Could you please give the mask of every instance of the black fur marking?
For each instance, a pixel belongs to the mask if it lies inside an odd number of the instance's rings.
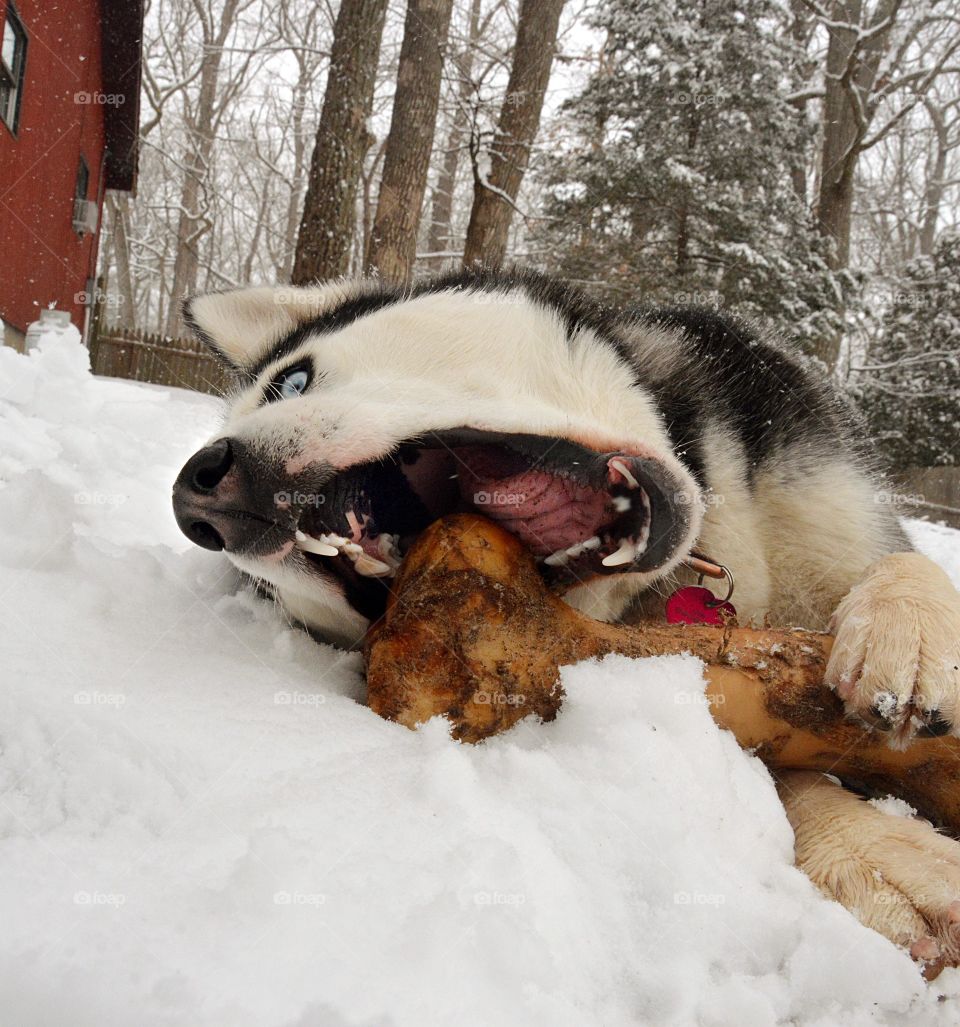
[[[636,385],[652,393],[664,418],[673,450],[703,487],[708,486],[702,440],[711,422],[726,429],[744,447],[751,485],[755,471],[783,447],[805,442],[819,449],[845,441],[851,450],[857,450],[849,412],[826,382],[786,348],[773,344],[730,315],[707,308],[675,308],[619,312],[596,303],[563,281],[528,270],[508,271],[469,268],[426,281],[413,288],[414,296],[454,289],[494,292],[520,291],[534,303],[557,311],[571,340],[580,330],[591,330],[617,354],[632,371]],[[645,366],[642,340],[635,344],[630,337],[645,326],[662,329],[678,335],[669,372],[657,375]]]
[[[235,362],[224,353],[213,338],[205,330],[201,328],[192,311],[192,304],[195,296],[183,301],[181,308],[181,316],[186,326],[214,355],[228,370],[237,374],[243,374],[243,368]]]
[[[281,339],[264,355],[249,368],[252,376],[259,376],[268,365],[291,354],[314,334],[331,334],[346,327],[366,315],[398,303],[406,297],[402,291],[383,286],[351,298],[317,317],[301,324],[292,332]]]
[[[557,312],[561,318],[569,338],[584,329],[591,329],[601,334],[629,365],[630,355],[615,331],[613,313],[561,281],[530,270],[505,271],[477,268],[451,272],[422,281],[407,291],[376,282],[370,283],[370,290],[350,299],[318,317],[304,323],[282,339],[249,370],[258,376],[270,363],[292,353],[312,334],[326,334],[336,332],[362,317],[406,300],[447,291],[472,291],[484,293],[520,291],[534,303]]]
[[[653,391],[666,418],[670,435],[679,454],[703,483],[703,454],[700,442],[710,421],[729,431],[745,448],[750,484],[757,470],[782,448],[805,443],[822,448],[826,439],[836,449],[836,441],[849,440],[851,434],[845,412],[830,387],[802,364],[800,358],[759,337],[753,330],[733,317],[711,309],[679,308],[651,311],[641,316],[646,323],[683,332],[673,366],[663,378],[644,383]]]
[[[558,313],[570,342],[582,330],[590,330],[614,350],[632,372],[636,385],[652,393],[663,416],[674,451],[703,487],[708,487],[702,439],[711,423],[727,430],[743,446],[751,485],[757,469],[784,447],[807,444],[815,455],[827,446],[836,451],[838,441],[860,457],[865,470],[869,464],[852,428],[850,411],[840,402],[831,388],[789,351],[759,337],[751,328],[727,314],[705,308],[616,311],[598,304],[560,280],[532,271],[473,268],[456,271],[426,280],[405,291],[376,281],[365,284],[367,290],[294,329],[246,371],[256,377],[271,363],[295,352],[311,335],[333,333],[374,312],[425,295],[447,291],[521,293],[533,303]],[[662,359],[653,362],[655,370],[646,366],[643,327],[665,330],[677,336],[667,369]],[[214,350],[210,340],[195,328]]]

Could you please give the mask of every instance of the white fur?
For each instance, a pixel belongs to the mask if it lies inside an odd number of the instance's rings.
[[[826,675],[827,683],[836,689],[853,713],[869,716],[878,705],[891,729],[891,741],[904,745],[921,725],[920,716],[933,710],[952,723],[960,716],[960,596],[943,570],[918,552],[888,555],[874,564],[838,606],[830,628],[836,637]]]
[[[960,598],[941,571],[917,554],[884,555],[892,548],[890,512],[877,503],[870,478],[838,449],[835,458],[791,448],[757,468],[748,468],[743,447],[719,423],[707,426],[701,445],[711,495],[704,496],[672,451],[661,414],[616,351],[585,328],[571,340],[557,311],[532,301],[521,288],[493,292],[462,289],[431,293],[369,313],[345,327],[306,338],[300,349],[270,366],[234,400],[222,435],[242,439],[282,460],[291,475],[317,460],[338,468],[377,459],[420,432],[465,426],[570,439],[598,452],[623,451],[654,458],[669,468],[681,483],[693,515],[687,537],[670,563],[653,574],[624,574],[595,579],[568,591],[566,601],[600,620],[618,619],[636,595],[672,572],[694,543],[734,571],[740,620],[823,627],[842,597],[864,576],[837,609],[833,624],[837,637],[827,676],[856,712],[865,712],[883,691],[893,690],[903,713],[891,737],[905,743],[916,726],[911,712],[937,709],[950,718],[960,714]],[[797,836],[798,860],[820,887],[856,911],[864,921],[923,956],[948,912],[960,913],[960,850],[921,824],[896,824],[819,775],[784,774],[780,788]],[[253,364],[292,328],[346,298],[377,289],[376,283],[353,282],[302,289],[259,289],[200,298],[192,302],[189,314],[223,354],[236,365]],[[314,571],[296,549],[282,559],[253,561],[230,555],[240,569],[271,584],[290,616],[347,646],[359,643],[368,623],[347,604],[339,584]],[[677,352],[678,334],[638,322],[622,329],[652,373],[668,370]],[[296,401],[261,404],[264,383],[308,353],[321,380]],[[924,897],[940,866],[946,883]]]
[[[794,832],[797,864],[827,896],[841,903],[867,925],[928,963],[960,961],[960,846],[939,834],[925,821],[886,814],[818,772],[788,771],[778,774],[778,790]]]
[[[306,288],[286,288],[258,287],[207,294],[193,298],[186,307],[188,319],[213,342],[221,355],[234,365],[239,365],[264,353],[277,341],[307,319],[315,317],[359,291],[361,284],[353,282],[332,282]]]
[[[320,460],[340,469],[388,455],[401,442],[426,431],[465,426],[492,431],[529,433],[573,440],[599,452],[620,451],[651,457],[667,467],[682,484],[692,515],[687,541],[656,577],[670,570],[692,546],[700,527],[699,490],[689,473],[672,453],[661,415],[647,393],[635,387],[631,371],[612,348],[586,329],[570,340],[559,315],[519,293],[476,293],[460,290],[425,295],[368,314],[333,333],[318,334],[305,340],[301,347],[265,368],[257,384],[244,390],[233,403],[221,435],[247,441],[281,459],[291,475]],[[336,600],[305,606],[301,569],[293,586],[287,565],[260,562],[242,569],[273,584],[284,605],[310,614],[309,627],[340,636]],[[613,579],[595,579],[570,591],[568,601],[602,619],[613,619],[653,575],[620,575]],[[261,404],[263,384],[308,353],[322,382],[295,402]],[[216,340],[252,315],[245,304],[243,315],[223,316],[227,295],[221,293],[214,308],[192,303],[193,318]],[[251,359],[264,353],[276,324],[269,330],[258,330],[251,339]],[[231,342],[233,359],[242,359],[237,334]],[[257,302],[272,302],[258,290]],[[270,319],[252,319],[262,327]]]

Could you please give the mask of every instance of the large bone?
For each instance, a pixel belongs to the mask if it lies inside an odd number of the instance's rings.
[[[643,656],[689,652],[705,661],[709,707],[718,724],[731,730],[742,747],[752,749],[773,769],[795,768],[828,771],[863,790],[899,796],[955,837],[960,838],[960,742],[952,738],[918,739],[905,752],[891,749],[884,734],[845,719],[841,702],[821,681],[832,640],[830,636],[798,630],[782,631],[648,623],[637,627],[604,624],[576,612],[546,588],[529,553],[510,535],[484,518],[460,514],[435,523],[412,547],[397,577],[386,617],[370,634],[366,648],[368,703],[376,713],[412,728],[438,714],[449,718],[455,738],[473,743],[504,730],[531,713],[546,721],[555,718],[562,700],[558,667],[609,653]]]

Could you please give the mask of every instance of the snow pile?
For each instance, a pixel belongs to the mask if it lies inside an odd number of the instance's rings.
[[[791,863],[791,834],[766,768],[713,726],[698,662],[686,657],[640,661],[613,658],[566,671],[566,708],[552,725],[526,724],[477,748],[453,743],[440,721],[414,733],[378,719],[355,701],[362,692],[359,658],[317,645],[244,589],[221,557],[187,547],[169,509],[169,488],[182,461],[216,429],[218,407],[208,398],[91,377],[79,344],[47,341],[28,358],[0,348],[0,591],[4,621],[0,700],[0,1020],[16,1025],[207,1025],[301,1027],[465,1025],[954,1023],[960,975],[952,970],[927,987],[907,956],[820,896]],[[916,527],[950,562],[960,567],[958,535]]]

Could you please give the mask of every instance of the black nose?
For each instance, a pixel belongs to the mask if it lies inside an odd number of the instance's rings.
[[[296,518],[288,502],[281,504],[280,499],[290,487],[288,479],[243,440],[236,438],[221,438],[194,454],[183,467],[173,487],[173,509],[179,527],[194,544],[209,550],[221,550],[250,557],[276,552],[293,538]]]
[[[209,494],[215,491],[233,464],[233,455],[229,439],[223,438],[194,454],[181,471],[178,481],[185,482],[195,491],[202,494]]]
[[[208,550],[217,551],[225,549],[225,541],[222,532],[210,522],[217,521],[223,529],[223,517],[221,513],[211,508],[211,504],[226,497],[218,496],[218,492],[234,462],[234,455],[230,440],[225,438],[219,440],[195,453],[181,470],[174,488],[173,500],[175,516],[182,531],[193,543]]]
[[[187,525],[180,525],[187,537],[195,544],[203,548],[213,551],[222,551],[225,547],[225,542],[217,530],[208,522],[201,520],[191,520]]]

